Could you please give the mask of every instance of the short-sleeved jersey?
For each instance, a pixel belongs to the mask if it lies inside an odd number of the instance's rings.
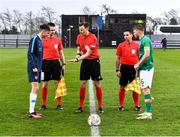
[[[81,34],[78,34],[76,41],[76,45],[79,46],[80,46],[84,38]]]
[[[55,36],[51,36],[53,37],[49,37],[45,38],[42,42],[43,46],[43,60],[55,60],[60,59],[60,50],[64,49],[63,48],[62,41],[58,38]]]
[[[90,33],[85,37],[80,34],[76,41],[78,41],[78,43],[77,43],[80,47],[80,52],[81,50],[84,55],[87,51],[85,48],[85,46],[88,46],[91,50],[92,51],[91,55],[86,58],[87,59],[95,59],[99,58],[98,47],[98,43],[97,39],[95,35],[91,33]]]
[[[139,50],[140,54],[139,52],[139,58],[140,60],[143,56],[146,49],[148,49],[150,52],[150,54],[147,60],[141,65],[139,69],[142,70],[151,70],[149,69],[153,68],[153,49],[151,41],[147,36],[143,36],[140,40],[140,45]]]
[[[130,42],[125,41],[121,43],[120,43],[117,48],[116,53],[116,55],[120,57],[121,63],[121,64],[130,65],[135,65],[138,61],[139,49],[139,45],[135,42],[133,41],[129,43]]]
[[[41,40],[39,36],[37,35],[35,36],[30,40],[28,50],[28,69],[32,69],[37,68],[40,72],[42,68],[42,63],[43,49]]]

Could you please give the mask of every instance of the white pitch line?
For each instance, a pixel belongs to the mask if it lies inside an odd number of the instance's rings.
[[[95,102],[93,88],[93,82],[90,78],[89,83],[89,96],[90,110],[90,114],[96,114],[95,107],[96,109],[95,105]],[[100,136],[99,131],[99,127],[97,126],[91,126],[91,136],[95,137],[93,136],[99,137]]]

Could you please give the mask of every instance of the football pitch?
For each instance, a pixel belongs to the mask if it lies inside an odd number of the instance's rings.
[[[64,97],[62,103],[64,110],[60,111],[55,109],[56,105],[55,98],[55,90],[53,81],[50,82],[47,103],[48,109],[42,112],[44,116],[42,119],[29,119],[26,114],[28,112],[29,104],[29,96],[31,88],[27,78],[27,49],[0,49],[0,136],[91,136],[91,129],[87,122],[88,117],[90,113],[89,109],[88,86],[87,86],[84,112],[80,114],[73,112],[77,109],[79,102],[79,88],[80,84],[79,77],[79,72],[80,62],[75,63],[67,62],[65,74],[65,79],[68,91],[68,95]],[[140,121],[136,120],[136,118],[138,113],[134,111],[132,96],[131,92],[126,92],[125,106],[126,110],[123,112],[117,112],[118,104],[118,92],[119,86],[115,71],[115,49],[100,49],[101,61],[101,69],[103,80],[101,83],[103,91],[103,107],[105,111],[103,114],[100,114],[101,119],[101,123],[99,126],[99,132],[101,136],[180,136],[180,57],[180,50],[168,50],[164,51],[158,49],[154,50],[155,71],[152,89],[152,96],[154,97],[154,101],[152,105],[153,113],[153,119]],[[76,49],[64,49],[66,60],[73,58],[76,52]],[[36,106],[37,111],[41,105],[41,89],[38,95],[38,100]],[[141,94],[140,103],[143,112],[144,108],[143,96]]]

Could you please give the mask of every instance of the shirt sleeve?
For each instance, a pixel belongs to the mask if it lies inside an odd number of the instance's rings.
[[[80,46],[80,35],[78,35],[76,39],[76,45],[79,46]]]
[[[122,54],[122,52],[121,45],[118,45],[116,52],[117,57],[118,56],[121,56]]]
[[[58,44],[59,42],[58,46],[59,50],[63,50],[62,40],[60,38],[59,40]]]
[[[91,49],[97,48],[98,43],[97,39],[93,34],[92,37],[90,40],[88,45],[87,46]]]
[[[144,47],[144,50],[150,50],[150,45],[151,47],[150,40],[148,39],[144,39],[143,43]]]
[[[36,68],[37,66],[37,61],[36,60],[37,56],[38,52],[37,54],[38,48],[38,44],[37,46],[38,42],[36,38],[37,37],[34,37],[30,43],[30,47],[29,51],[30,49],[29,56],[29,62],[32,67],[32,68]]]

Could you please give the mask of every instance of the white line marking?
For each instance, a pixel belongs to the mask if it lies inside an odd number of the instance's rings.
[[[96,114],[95,107],[96,109],[95,104],[94,94],[93,87],[93,81],[91,80],[89,80],[89,96],[90,110],[90,114]],[[100,136],[99,131],[99,127],[97,126],[91,126],[91,136],[94,136],[99,137]]]

